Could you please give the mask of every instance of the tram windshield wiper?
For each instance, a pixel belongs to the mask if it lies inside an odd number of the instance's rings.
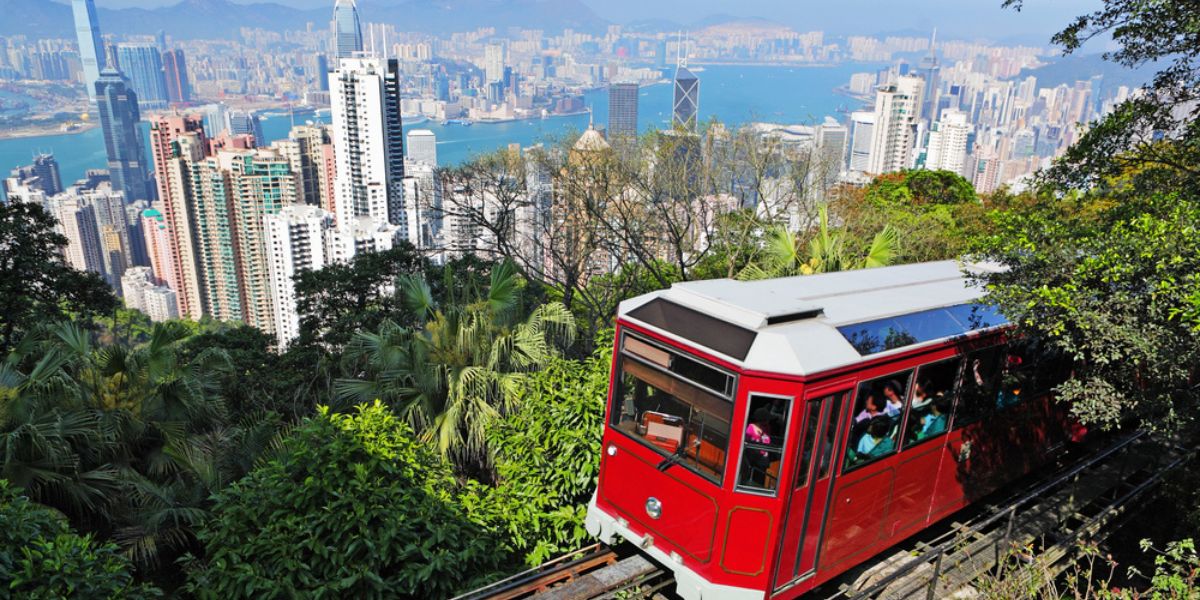
[[[664,472],[672,466],[678,463],[686,457],[686,445],[681,443],[673,453],[658,464],[656,468],[661,472]]]

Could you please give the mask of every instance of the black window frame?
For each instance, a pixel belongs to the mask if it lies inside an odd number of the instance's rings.
[[[901,453],[904,423],[906,412],[905,408],[908,404],[917,367],[908,367],[885,375],[879,376],[860,382],[855,386],[847,419],[847,426],[845,438],[845,450],[840,464],[841,474],[845,475],[866,466]],[[850,464],[851,451],[857,454],[856,445],[861,438],[855,430],[858,404],[859,397],[864,387],[879,382],[897,378],[907,372],[907,382],[903,387],[902,407],[897,416],[893,418],[895,430],[892,450],[884,454]]]
[[[786,409],[783,418],[784,426],[783,435],[777,448],[766,446],[762,448],[754,448],[746,438],[744,429],[738,432],[741,442],[737,468],[734,480],[734,491],[767,497],[776,497],[782,484],[782,480],[787,467],[787,444],[791,430],[791,417],[796,400],[795,396],[765,392],[748,391],[746,395],[746,409],[744,413],[744,423],[748,426],[752,415],[753,401],[755,397],[786,401]],[[742,471],[747,450],[758,450],[778,453],[780,464],[776,477],[776,483],[775,488],[769,490],[744,484],[742,480]]]

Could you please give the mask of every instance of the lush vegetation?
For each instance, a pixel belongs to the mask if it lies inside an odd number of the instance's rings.
[[[1153,93],[1137,97],[1098,124],[1029,190],[978,196],[966,180],[949,172],[910,171],[886,175],[862,187],[836,186],[821,156],[748,131],[710,125],[697,146],[684,137],[656,133],[637,141],[639,151],[561,146],[523,156],[505,150],[438,174],[442,184],[464,190],[446,209],[496,241],[492,253],[435,264],[408,245],[297,277],[302,337],[284,350],[254,328],[213,322],[156,324],[124,308],[98,278],[66,268],[50,215],[30,204],[0,205],[0,514],[0,578],[9,593],[27,597],[258,596],[439,597],[586,544],[582,520],[597,477],[599,444],[611,359],[611,318],[621,300],[680,281],[716,277],[762,278],[963,257],[998,261],[1009,268],[986,278],[991,300],[1031,335],[1075,361],[1075,376],[1057,390],[1089,427],[1140,425],[1173,434],[1195,434],[1200,340],[1200,137],[1196,111],[1175,110],[1196,95],[1196,11],[1183,3],[1106,0],[1103,8],[1071,25],[1055,38],[1071,51],[1092,35],[1111,31],[1118,48],[1111,57],[1127,65],[1166,59]],[[1102,571],[1081,572],[1073,589],[1026,571],[991,582],[991,596],[1195,597],[1197,556],[1190,542],[1167,542],[1200,529],[1195,478],[1189,472],[1167,487],[1179,523],[1146,548],[1156,559],[1119,591]],[[546,189],[559,194],[547,218],[529,221],[530,207],[546,200]]]

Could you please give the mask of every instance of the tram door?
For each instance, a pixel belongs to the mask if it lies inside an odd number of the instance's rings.
[[[815,573],[826,514],[835,477],[839,430],[838,424],[845,421],[842,417],[849,394],[847,390],[806,398],[802,413],[802,436],[799,447],[800,459],[795,462],[798,470],[792,481],[794,487],[787,505],[786,521],[774,580],[776,592]]]

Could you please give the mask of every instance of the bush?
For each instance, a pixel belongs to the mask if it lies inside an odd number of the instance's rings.
[[[70,529],[64,516],[53,510],[32,502],[5,481],[0,479],[0,561],[0,581],[8,584],[0,589],[0,596],[30,598],[140,598],[161,596],[161,592],[153,587],[134,583],[129,563],[114,544],[95,541],[90,535],[81,536]]]
[[[460,504],[463,491],[437,456],[417,443],[410,428],[379,402],[369,406],[359,406],[353,414],[336,414],[323,407],[288,436],[277,458],[255,469],[245,478],[215,496],[214,519],[197,534],[207,551],[205,560],[188,557],[189,591],[203,598],[256,597],[381,597],[422,598],[445,597],[496,570],[506,559],[495,536],[470,519]]]
[[[598,473],[601,438],[611,362],[611,346],[609,342],[583,362],[555,358],[545,369],[529,376],[518,410],[500,422],[489,434],[492,447],[496,449],[497,486],[472,510],[491,512],[506,534],[513,550],[522,554],[527,565],[537,565],[549,558],[581,547],[589,537],[583,527],[587,503],[594,490]]]

